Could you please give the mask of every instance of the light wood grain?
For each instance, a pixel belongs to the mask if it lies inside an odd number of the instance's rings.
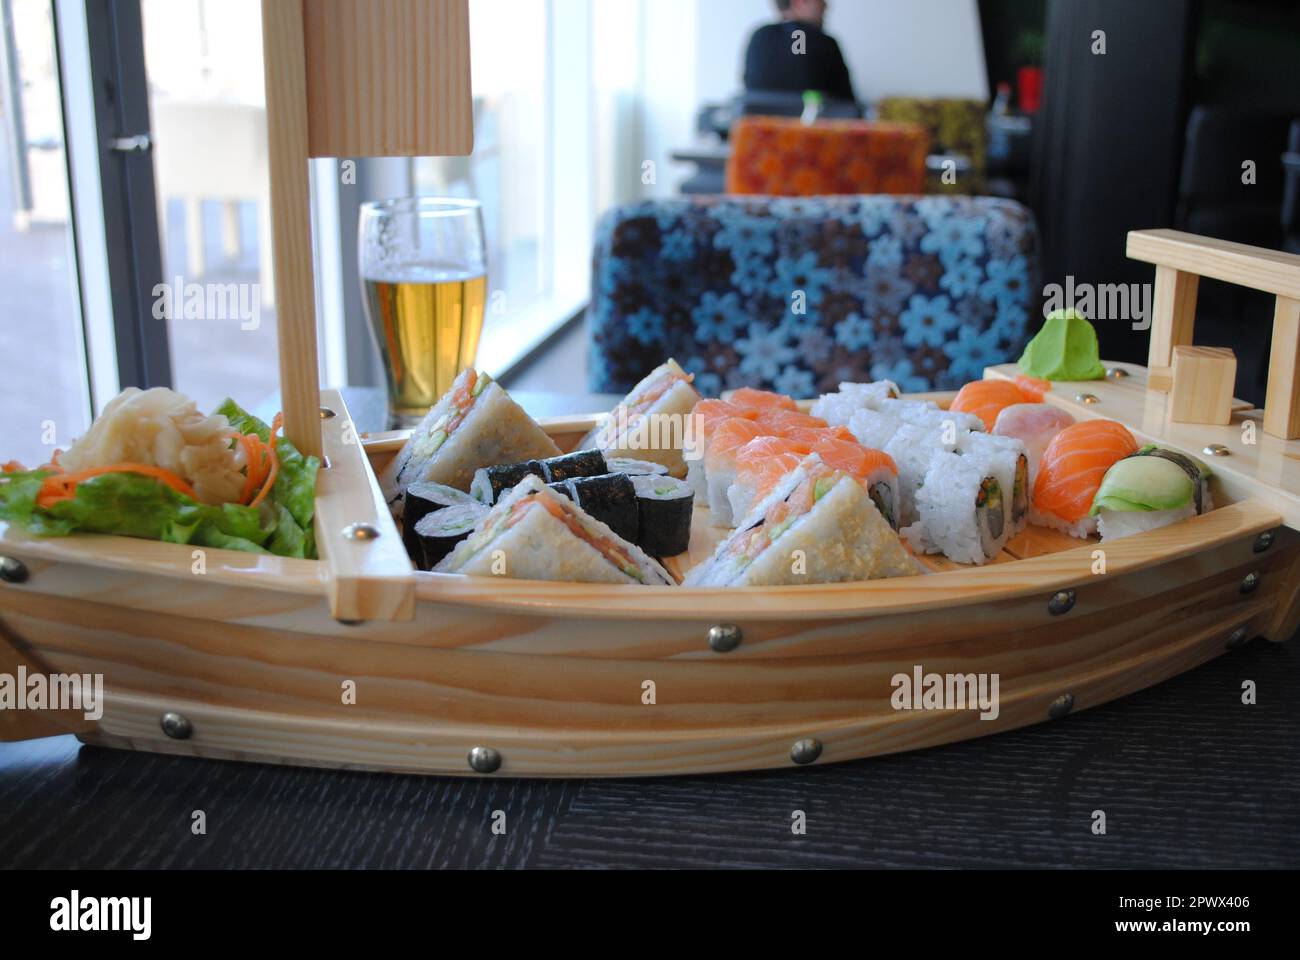
[[[111,590],[94,600],[25,588],[1,597],[4,619],[50,670],[99,669],[106,675],[107,705],[95,742],[214,756],[425,772],[466,773],[465,756],[473,745],[493,746],[505,755],[501,776],[644,775],[787,766],[792,740],[812,734],[825,740],[824,762],[927,746],[1042,721],[1053,698],[1071,692],[1078,710],[1133,691],[1223,651],[1225,637],[1239,625],[1261,630],[1286,583],[1277,573],[1300,554],[1300,538],[1290,535],[1271,556],[1256,557],[1247,536],[1124,576],[1095,576],[1079,586],[1076,607],[1064,617],[1051,617],[1042,596],[999,601],[972,595],[952,605],[862,618],[772,622],[757,614],[738,619],[745,641],[727,656],[707,650],[707,621],[659,618],[625,622],[594,616],[485,617],[471,609],[422,607],[421,624],[319,629],[313,618],[282,611],[281,627],[249,621],[227,591],[187,597],[188,617],[172,595],[154,596],[159,611],[115,606]],[[997,721],[981,721],[969,712],[895,711],[889,703],[892,676],[919,664],[928,672],[996,672],[1000,675],[1001,713]],[[194,722],[194,739],[181,744],[163,738],[156,721],[163,710],[179,710]],[[1237,585],[1246,571],[1262,572],[1261,590],[1242,596]],[[339,689],[346,678],[357,683],[356,704],[343,704]],[[657,705],[641,704],[642,682],[656,681]],[[61,574],[51,573],[31,584],[58,590]]]
[[[381,493],[345,403],[338,391],[327,391],[321,395],[321,406],[334,411],[336,415],[322,421],[324,452],[329,466],[319,472],[315,519],[318,550],[327,567],[328,592],[331,614],[339,620],[409,620],[414,616],[414,571],[398,530]],[[362,524],[377,532],[375,539],[349,539],[344,533],[345,529]]]
[[[1129,232],[1127,242],[1127,254],[1129,258],[1204,277],[1208,277],[1293,299],[1300,299],[1300,256],[1254,246],[1226,241],[1168,229]]]
[[[1146,389],[1146,370],[1141,365],[1108,361],[1106,367],[1122,369],[1129,374],[1126,378],[1071,383],[1058,381],[1046,395],[1044,401],[1061,407],[1079,419],[1114,419],[1126,425],[1140,440],[1168,445],[1205,461],[1216,475],[1210,484],[1217,502],[1254,500],[1276,511],[1287,525],[1300,530],[1300,442],[1283,440],[1263,432],[1260,411],[1242,408],[1236,401],[1231,422],[1223,426],[1175,423],[1169,419],[1169,396]],[[1012,380],[1020,371],[1014,364],[986,368],[985,376]],[[1229,457],[1211,457],[1204,453],[1205,446],[1219,443],[1230,451]],[[1100,402],[1087,405],[1075,399],[1082,394],[1093,394]]]
[[[318,366],[309,190],[307,88],[303,30],[303,8],[300,0],[263,0],[262,10],[270,196],[271,231],[277,301],[277,329],[280,381],[285,434],[304,455],[321,455]]]
[[[1151,368],[1169,367],[1172,362],[1172,350],[1175,346],[1192,344],[1199,283],[1199,277],[1193,273],[1182,272],[1168,266],[1158,265],[1156,269],[1152,305],[1152,316],[1148,363]]]
[[[468,0],[302,0],[305,37],[310,156],[319,157],[467,156],[473,151],[473,121],[471,87]]]
[[[1273,294],[1277,297],[1263,425],[1265,433],[1287,440],[1300,439],[1300,255],[1287,253],[1169,230],[1130,231],[1127,249],[1128,257],[1157,265],[1149,359],[1149,366],[1158,370],[1170,364],[1173,347],[1192,344],[1197,276],[1205,276]],[[1185,410],[1192,398],[1184,392],[1172,412],[1176,419],[1205,416],[1204,410]],[[1223,423],[1221,405],[1216,405],[1210,422]],[[1160,389],[1164,378],[1157,378],[1154,389]]]
[[[94,731],[96,722],[87,719],[84,712],[61,710],[0,709],[0,742],[9,742],[74,733],[84,733]],[[21,641],[0,621],[0,676],[6,676],[20,696],[26,692],[17,687],[20,667],[28,678],[48,672],[44,666],[28,656]]]
[[[1170,419],[1182,423],[1226,425],[1231,419],[1237,364],[1235,355],[1230,349],[1179,345],[1173,348],[1172,387],[1170,391]]]
[[[1287,440],[1300,439],[1300,299],[1279,296],[1276,301],[1269,366],[1263,429],[1272,436]]]

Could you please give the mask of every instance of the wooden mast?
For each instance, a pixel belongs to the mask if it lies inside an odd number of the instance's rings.
[[[285,434],[302,452],[327,458],[318,486],[316,525],[318,547],[329,568],[331,613],[340,620],[409,619],[415,602],[411,565],[369,469],[342,400],[335,394],[323,405],[318,370],[308,159],[315,157],[468,156],[473,146],[469,50],[468,0],[263,0],[262,11],[274,271],[278,305],[277,328]],[[322,405],[334,413],[326,420]]]

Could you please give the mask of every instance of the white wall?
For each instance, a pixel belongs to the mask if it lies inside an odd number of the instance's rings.
[[[976,0],[830,0],[826,29],[839,42],[848,64],[859,99],[874,100],[887,95],[987,98],[988,93]],[[722,100],[740,90],[745,44],[756,25],[776,19],[772,0],[695,0],[695,71],[700,101]]]

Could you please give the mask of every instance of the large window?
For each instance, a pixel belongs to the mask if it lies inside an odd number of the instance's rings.
[[[259,0],[116,0],[109,6],[45,0],[0,0],[4,28],[0,144],[0,277],[5,293],[0,349],[17,362],[0,381],[7,455],[40,462],[54,444],[66,445],[124,382],[170,383],[208,409],[228,394],[254,406],[268,400],[278,381]],[[375,358],[359,303],[355,243],[357,205],[366,200],[408,194],[473,197],[482,201],[489,250],[489,303],[478,365],[498,375],[522,359],[583,306],[589,295],[591,240],[598,213],[610,205],[657,189],[643,181],[651,97],[643,34],[652,0],[470,0],[476,148],[472,157],[358,161],[359,179],[343,179],[340,164],[321,160],[313,167],[321,370],[327,385],[374,382]],[[183,306],[193,285],[237,289],[225,314],[191,316]],[[166,305],[150,295],[157,282],[170,289]],[[113,70],[131,72],[131,82],[116,87]],[[149,349],[170,364],[140,362]],[[141,256],[141,242],[157,243],[151,256]],[[148,199],[138,188],[152,169]],[[55,54],[55,19],[63,56]]]
[[[166,319],[175,388],[193,397],[202,409],[210,409],[228,395],[253,404],[264,398],[278,381],[275,304],[269,231],[269,189],[261,34],[259,0],[145,0],[141,4],[164,280],[172,289],[172,303]],[[235,290],[240,299],[223,298],[223,303],[250,309],[223,309],[199,318],[181,308],[183,288],[190,283]]]
[[[6,365],[0,380],[1,459],[18,458],[31,467],[46,462],[57,444],[65,446],[89,423],[90,397],[76,272],[59,77],[55,52],[52,10],[47,0],[0,0],[3,34],[0,61],[0,223],[0,353]]]

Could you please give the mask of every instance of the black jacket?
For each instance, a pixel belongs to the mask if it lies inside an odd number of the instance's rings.
[[[745,61],[744,84],[747,91],[782,91],[799,92],[816,89],[829,99],[854,100],[850,76],[837,42],[814,24],[795,21],[783,21],[759,27],[750,39]],[[793,52],[795,29],[805,32],[805,52],[798,54]]]

